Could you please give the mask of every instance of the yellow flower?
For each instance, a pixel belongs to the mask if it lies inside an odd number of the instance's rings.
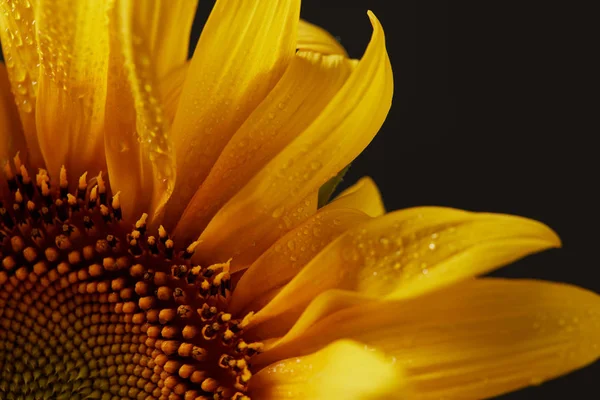
[[[6,64],[0,72],[0,156],[6,178],[0,189],[0,399],[278,399],[483,398],[545,381],[595,361],[599,357],[600,299],[595,293],[559,283],[474,278],[529,254],[560,245],[558,236],[544,224],[520,217],[428,207],[386,213],[376,185],[366,177],[325,206],[317,210],[318,189],[357,156],[377,133],[389,110],[394,87],[381,24],[369,13],[374,33],[361,61],[351,60],[337,42],[322,29],[299,20],[300,0],[217,0],[191,60],[186,61],[189,35],[196,4],[193,0],[170,1],[1,0],[0,32]]]

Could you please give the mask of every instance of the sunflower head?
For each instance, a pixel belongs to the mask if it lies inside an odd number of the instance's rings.
[[[351,60],[337,41],[323,29],[299,19],[300,0],[255,1],[217,0],[190,61],[187,52],[196,2],[192,0],[166,1],[0,0],[0,37],[6,62],[0,69],[0,156],[4,177],[0,185],[0,399],[344,399],[489,397],[551,378],[593,362],[600,353],[595,341],[599,332],[600,300],[596,294],[565,285],[537,282],[471,279],[526,255],[560,245],[557,235],[545,225],[525,218],[436,207],[418,207],[387,214],[374,181],[366,177],[328,202],[338,178],[378,132],[392,104],[393,80],[382,26],[372,12],[368,13],[374,32],[361,60]]]

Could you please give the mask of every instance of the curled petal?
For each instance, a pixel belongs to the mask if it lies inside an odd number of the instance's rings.
[[[374,15],[369,13],[375,31],[364,55],[346,82],[315,120],[295,139],[260,170],[215,216],[201,235],[201,249],[224,253],[234,245],[241,253],[253,247],[253,243],[263,242],[270,245],[274,230],[279,224],[281,215],[292,213],[310,193],[317,192],[322,185],[341,170],[365,148],[381,126],[390,107],[393,88],[391,68],[386,50],[383,29]]]
[[[197,238],[198,232],[204,228],[219,209],[273,158],[300,134],[318,116],[347,80],[356,64],[356,60],[350,60],[338,55],[326,56],[317,53],[301,52],[295,56],[279,82],[236,132],[224,149],[206,179],[188,204],[174,233],[180,237],[193,240]]]
[[[335,198],[331,203],[331,207],[340,208],[347,208],[358,209],[364,212],[371,217],[378,217],[386,213],[380,191],[374,181],[369,177],[363,177],[354,185],[348,188]]]

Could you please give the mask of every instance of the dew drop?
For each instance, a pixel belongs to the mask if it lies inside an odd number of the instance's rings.
[[[16,82],[24,82],[26,78],[27,74],[27,72],[25,68],[19,67],[17,67],[13,69],[13,76]]]
[[[282,216],[284,212],[284,206],[281,206],[277,208],[272,212],[272,217],[274,218],[278,218]]]
[[[28,113],[32,112],[33,108],[31,103],[27,100],[23,100],[21,104],[21,108],[24,112]]]

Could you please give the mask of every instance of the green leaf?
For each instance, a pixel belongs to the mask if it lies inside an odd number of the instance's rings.
[[[322,207],[328,203],[335,190],[339,184],[343,179],[344,176],[350,168],[350,164],[349,164],[337,174],[320,187],[318,195],[318,208]]]

